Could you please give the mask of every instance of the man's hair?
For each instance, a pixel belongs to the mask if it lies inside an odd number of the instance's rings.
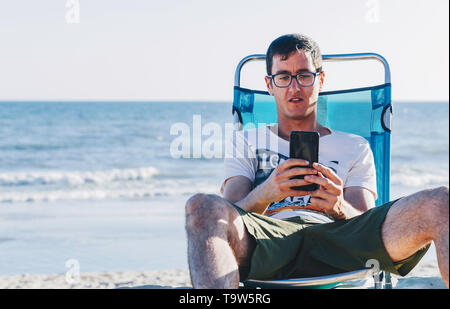
[[[289,35],[284,35],[278,38],[271,43],[267,51],[266,56],[266,66],[267,74],[270,76],[272,73],[273,56],[278,55],[282,56],[282,59],[285,60],[292,54],[290,53],[301,51],[310,52],[312,60],[317,72],[322,71],[322,57],[321,52],[317,43],[307,36],[302,34],[287,34]]]

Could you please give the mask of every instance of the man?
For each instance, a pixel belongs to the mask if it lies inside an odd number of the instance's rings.
[[[367,142],[361,137],[331,130],[318,124],[316,103],[324,82],[320,50],[315,42],[303,35],[285,35],[272,42],[267,53],[267,73],[266,82],[269,93],[274,96],[277,105],[278,123],[276,127],[264,127],[240,133],[231,141],[234,157],[225,159],[226,178],[221,188],[224,198],[214,195],[196,194],[186,202],[186,228],[188,239],[188,257],[192,283],[195,288],[237,288],[241,279],[274,279],[317,276],[361,269],[369,259],[379,260],[381,269],[404,276],[417,264],[433,240],[436,246],[438,262],[442,278],[448,288],[448,187],[441,187],[422,191],[375,208],[376,195],[375,174],[372,154]],[[320,134],[319,161],[310,169],[304,160],[288,158],[289,133],[293,131],[315,131]],[[263,166],[261,154],[278,154],[278,164],[271,169]],[[319,189],[313,192],[298,191],[290,188],[312,183],[320,185]],[[275,143],[270,142],[269,149],[257,145],[261,139],[275,139]],[[309,175],[302,179],[290,179],[296,175]]]

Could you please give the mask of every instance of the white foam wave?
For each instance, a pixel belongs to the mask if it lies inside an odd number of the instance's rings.
[[[107,189],[77,190],[73,190],[69,191],[65,190],[58,190],[42,192],[28,192],[24,193],[16,192],[8,192],[4,193],[0,192],[0,203],[13,203],[36,202],[48,202],[70,200],[93,200],[116,199],[143,199],[158,196],[192,195],[199,192],[214,194],[218,194],[218,187],[213,185],[208,185],[204,186],[180,187],[174,188],[172,187],[160,188],[156,190],[146,189],[123,190]]]
[[[399,185],[407,187],[422,188],[432,186],[447,185],[448,187],[449,181],[449,175],[444,173],[430,173],[425,172],[421,173],[405,171],[401,173],[392,173],[391,178],[391,185]]]
[[[117,169],[102,171],[79,171],[31,172],[0,173],[0,186],[17,186],[40,185],[55,185],[74,186],[86,184],[104,184],[118,181],[141,180],[146,180],[151,178],[160,172],[154,167],[142,167],[144,168],[124,169]]]

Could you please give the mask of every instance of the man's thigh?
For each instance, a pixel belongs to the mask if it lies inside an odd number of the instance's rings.
[[[382,239],[388,253],[393,261],[397,261],[402,260],[412,255],[425,246],[431,243],[433,234],[434,224],[430,210],[434,207],[433,202],[433,190],[424,190],[402,198],[395,203],[388,212],[382,227]]]
[[[386,249],[382,239],[382,227],[388,214],[399,201],[393,201],[372,209],[359,216],[346,220],[337,221],[332,223],[316,225],[302,230],[303,242],[290,273],[286,269],[286,273],[290,276],[308,277],[334,274],[366,268],[366,264],[372,259],[379,263],[380,269],[386,271],[403,276],[413,269],[423,256],[428,248],[418,248],[400,260],[393,261]]]
[[[301,236],[298,232],[305,227],[311,225],[304,222],[299,218],[296,220],[282,220],[271,218],[267,216],[245,211],[235,206],[240,215],[249,234],[254,243],[254,250],[252,250],[249,266],[244,269],[240,266],[241,280],[252,279],[274,279],[281,278],[279,270],[293,260],[301,243]]]

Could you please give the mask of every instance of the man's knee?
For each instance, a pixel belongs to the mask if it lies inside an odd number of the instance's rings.
[[[421,211],[424,216],[429,218],[436,223],[446,219],[448,222],[449,206],[449,188],[446,186],[442,186],[431,189],[424,190],[424,201],[421,206]]]
[[[434,189],[433,190],[433,203],[435,207],[436,215],[441,216],[446,216],[448,220],[449,206],[449,188],[446,186],[442,186]]]
[[[197,212],[201,207],[202,209],[203,205],[207,203],[209,198],[208,199],[208,194],[201,193],[197,193],[189,198],[186,203],[185,207],[186,215],[188,215]]]
[[[223,220],[227,221],[229,208],[221,197],[211,194],[198,193],[192,196],[186,203],[185,209],[186,217],[186,229],[203,229],[207,226],[210,226],[219,220]]]
[[[448,209],[449,199],[449,187],[447,186],[442,186],[437,188],[436,189],[438,193],[437,193],[442,203],[443,204],[447,206]]]

